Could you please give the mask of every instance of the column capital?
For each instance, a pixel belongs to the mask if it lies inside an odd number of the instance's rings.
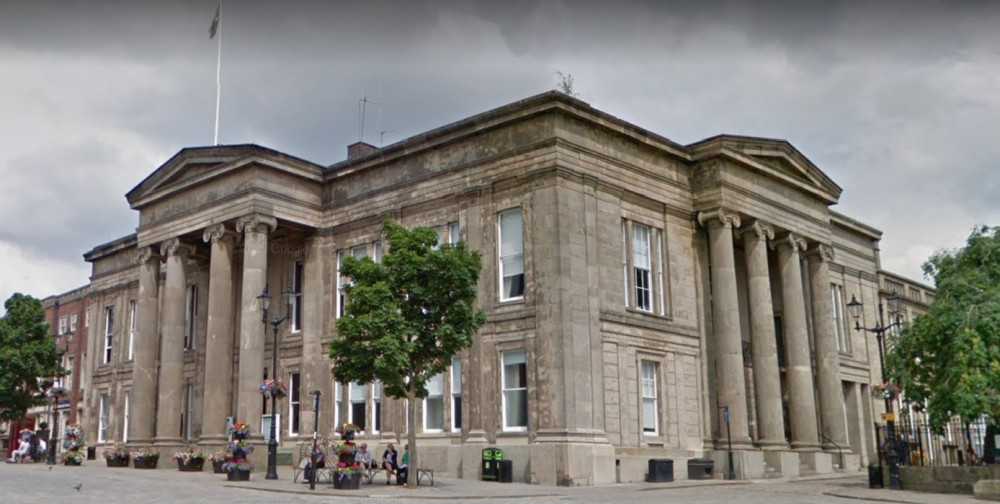
[[[140,265],[144,264],[150,261],[155,255],[158,260],[160,255],[157,250],[155,250],[153,246],[146,246],[142,247],[138,247],[136,250],[136,253],[133,259],[135,264]]]
[[[275,231],[277,224],[276,219],[272,216],[263,215],[258,213],[254,213],[238,218],[236,224],[236,231],[241,233],[254,232],[265,232],[268,230],[260,229],[261,226],[267,226],[269,231]]]
[[[224,224],[220,223],[207,227],[203,233],[203,241],[207,243],[214,243],[224,238],[231,239],[235,238],[235,233],[227,229]]]
[[[772,249],[777,249],[778,247],[786,245],[790,247],[793,252],[800,252],[806,250],[806,241],[794,233],[789,232],[777,238],[771,242],[772,246]]]
[[[772,226],[757,219],[755,219],[739,229],[737,233],[741,235],[752,232],[759,238],[770,241],[774,239],[775,234]]]
[[[160,248],[160,255],[166,257],[176,255],[183,258],[193,253],[194,249],[192,246],[182,243],[179,239],[175,237],[162,242]]]
[[[728,211],[721,207],[714,210],[698,212],[697,220],[700,225],[705,226],[714,221],[717,220],[719,224],[728,228],[739,228],[741,223],[739,215],[733,212]]]
[[[831,245],[823,243],[814,243],[806,252],[807,257],[813,258],[821,262],[825,262],[829,263],[833,261],[835,257],[833,248]]]

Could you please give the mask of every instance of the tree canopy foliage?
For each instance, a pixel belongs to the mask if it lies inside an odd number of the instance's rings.
[[[22,418],[30,407],[45,404],[45,390],[48,386],[41,381],[46,377],[54,377],[62,373],[56,346],[49,332],[49,324],[45,321],[44,308],[39,300],[23,294],[16,293],[5,301],[6,314],[0,318],[0,419],[12,420]]]
[[[978,227],[971,233],[963,249],[935,253],[923,266],[924,274],[935,279],[937,292],[928,312],[917,317],[901,334],[886,357],[887,371],[892,379],[899,382],[907,401],[920,405],[926,404],[932,426],[939,428],[951,417],[957,415],[965,421],[972,421],[984,415],[990,416],[995,425],[1000,417],[1000,228]]]
[[[411,465],[416,467],[415,415],[416,399],[427,396],[426,383],[434,376],[445,371],[451,362],[451,357],[472,344],[475,333],[485,321],[485,312],[474,307],[481,264],[480,252],[468,250],[463,242],[437,245],[438,237],[433,229],[417,227],[411,230],[387,218],[382,229],[389,248],[379,264],[368,258],[345,257],[340,272],[351,280],[344,288],[347,299],[344,316],[336,320],[339,338],[332,341],[330,347],[334,375],[339,383],[381,381],[384,396],[408,399],[408,416],[410,425]]]

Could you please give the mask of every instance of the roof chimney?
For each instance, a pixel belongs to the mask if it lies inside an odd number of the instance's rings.
[[[348,146],[348,161],[368,154],[377,151],[378,148],[370,144],[360,141]]]

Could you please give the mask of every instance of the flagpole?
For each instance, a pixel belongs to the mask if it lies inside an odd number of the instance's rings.
[[[222,15],[221,17],[222,0],[219,0],[218,13],[219,11],[217,31],[218,29],[218,46],[217,69],[217,93],[215,117],[214,145],[219,145],[218,137],[219,133],[219,123],[221,96],[221,60],[222,38]]]

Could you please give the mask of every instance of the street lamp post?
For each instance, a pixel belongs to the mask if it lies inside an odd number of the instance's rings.
[[[278,348],[278,329],[281,323],[288,319],[292,311],[290,306],[295,294],[289,287],[284,293],[287,302],[286,313],[280,318],[276,316],[269,320],[268,313],[271,298],[265,285],[264,291],[257,297],[262,314],[262,321],[266,327],[270,323],[273,335],[271,378],[276,380],[278,376],[276,371]],[[271,394],[270,437],[268,441],[268,465],[265,479],[278,479],[276,468],[276,453],[277,449],[276,432],[276,394]]]
[[[874,333],[877,339],[882,380],[883,384],[888,384],[884,360],[884,333],[894,327],[901,325],[901,321],[897,319],[901,298],[895,292],[887,299],[890,317],[894,321],[885,326],[883,304],[880,299],[878,305],[879,319],[873,328],[861,327],[860,320],[862,304],[852,295],[851,301],[847,305],[848,310],[855,322],[855,330]],[[895,426],[893,405],[891,397],[887,394],[883,397],[886,413],[887,462],[889,466],[889,477],[890,489],[901,490],[901,486],[899,462],[895,436]]]
[[[314,425],[313,444],[310,453],[310,466],[311,470],[310,479],[310,490],[314,490],[316,478],[318,461],[316,457],[318,448],[318,425],[319,411],[321,391],[317,389],[312,391],[313,399]]]

